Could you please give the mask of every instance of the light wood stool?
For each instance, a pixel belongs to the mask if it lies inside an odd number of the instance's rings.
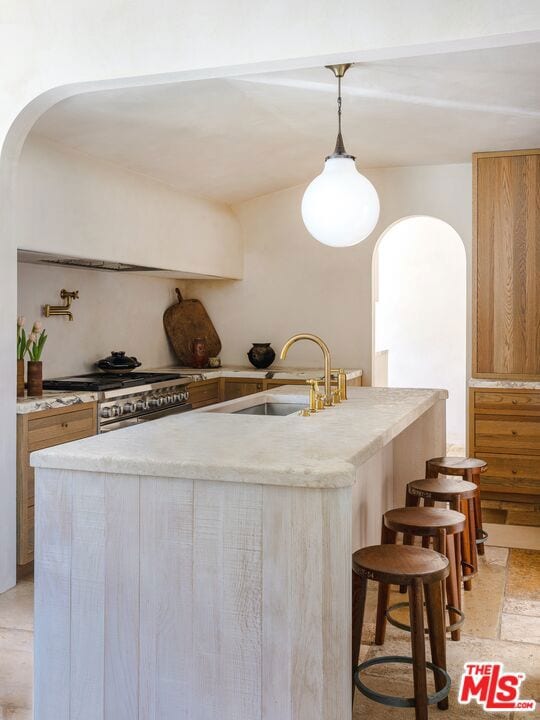
[[[424,507],[433,507],[436,502],[448,503],[452,510],[459,511],[465,515],[466,521],[465,529],[460,536],[462,575],[465,590],[470,591],[472,587],[471,580],[477,575],[478,569],[476,516],[474,510],[474,503],[479,494],[478,486],[474,483],[454,477],[446,478],[438,476],[434,478],[411,481],[407,486],[405,503],[409,507],[418,507],[423,499]]]
[[[451,633],[452,640],[460,640],[460,628],[464,620],[461,599],[461,535],[466,525],[466,516],[460,512],[443,508],[425,507],[405,507],[388,511],[383,516],[383,526],[388,530],[386,542],[397,543],[398,532],[403,534],[403,544],[412,545],[415,536],[433,542],[433,548],[446,556],[449,562],[449,574],[446,580],[447,609],[449,613],[449,625],[446,629]],[[391,614],[392,610],[408,605],[406,603],[399,603],[387,609],[386,616],[388,621],[395,626],[407,630],[411,629],[394,619]],[[406,587],[402,586],[401,591],[405,593]]]
[[[449,573],[449,561],[444,555],[429,549],[407,545],[382,544],[361,549],[354,553],[352,560],[353,570],[352,658],[354,687],[374,701],[395,707],[414,707],[416,720],[428,720],[428,705],[436,703],[440,709],[447,709],[450,678],[446,670],[446,641],[444,611],[444,581]],[[386,626],[384,621],[388,600],[389,584],[408,586],[412,657],[396,656],[372,658],[358,665],[368,579],[379,582],[376,635],[375,642],[380,645],[384,640]],[[414,697],[408,698],[384,695],[367,687],[359,675],[370,666],[387,663],[411,664],[413,669]],[[424,632],[424,595],[426,605],[432,662],[426,662]],[[436,692],[428,697],[427,688],[426,667],[433,670]],[[383,528],[383,539],[388,531]]]
[[[449,457],[432,458],[426,462],[426,478],[435,478],[440,474],[454,476],[459,476],[468,481],[476,484],[478,488],[478,492],[475,496],[473,504],[475,517],[477,551],[479,555],[485,555],[485,550],[484,543],[489,535],[483,530],[479,475],[487,470],[487,462],[478,458],[457,457],[447,456]]]

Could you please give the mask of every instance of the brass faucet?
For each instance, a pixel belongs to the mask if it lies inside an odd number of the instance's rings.
[[[325,385],[324,392],[324,406],[328,407],[332,405],[331,372],[331,360],[329,348],[323,340],[317,336],[309,333],[301,333],[291,337],[284,345],[280,355],[281,360],[285,359],[290,348],[294,343],[300,340],[308,340],[313,342],[321,348],[324,358],[324,381]]]
[[[73,313],[70,311],[72,300],[79,298],[79,291],[69,291],[62,289],[60,293],[61,298],[66,301],[64,305],[57,305],[57,306],[46,304],[43,308],[44,317],[57,316],[62,316],[64,315],[68,317],[69,321],[73,321]]]

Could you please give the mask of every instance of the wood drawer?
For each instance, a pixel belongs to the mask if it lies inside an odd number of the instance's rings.
[[[514,392],[503,390],[499,392],[486,392],[474,391],[474,404],[476,408],[481,409],[510,410],[518,411],[523,410],[540,411],[540,392]]]
[[[540,418],[535,418],[518,416],[514,417],[502,416],[476,415],[475,420],[475,449],[489,448],[496,452],[502,452],[507,451],[519,454],[521,450],[533,454],[540,454]]]
[[[201,382],[191,383],[188,387],[190,401],[193,407],[196,408],[219,402],[220,398],[220,388],[219,379],[214,380],[202,381]]]
[[[225,401],[242,397],[259,392],[264,390],[264,380],[236,379],[224,378],[224,399]]]
[[[30,451],[39,449],[68,441],[68,439],[76,439],[72,436],[82,437],[95,434],[96,430],[95,424],[96,422],[94,409],[89,407],[78,410],[40,417],[36,417],[28,420],[28,446]]]
[[[540,457],[521,455],[493,455],[484,453],[480,456],[489,464],[486,472],[480,476],[481,490],[493,492],[505,492],[525,494],[540,494]]]

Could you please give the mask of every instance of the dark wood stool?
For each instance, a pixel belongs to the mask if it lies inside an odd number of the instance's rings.
[[[428,720],[428,704],[436,703],[440,709],[447,709],[450,678],[446,670],[446,641],[444,616],[443,583],[449,572],[449,562],[445,556],[432,550],[408,545],[383,544],[364,548],[355,552],[352,559],[353,569],[352,639],[353,695],[355,686],[366,696],[378,702],[395,707],[415,707],[416,720]],[[368,578],[379,583],[377,614],[376,643],[380,645],[384,642],[386,625],[384,621],[388,600],[389,584],[407,585],[409,597],[412,657],[394,656],[373,658],[358,665]],[[414,697],[406,698],[385,695],[372,690],[363,683],[359,673],[373,665],[386,663],[398,663],[411,664],[413,669]],[[426,662],[424,633],[423,595],[426,604],[432,662]],[[426,667],[433,670],[436,692],[428,697],[427,688]],[[383,538],[388,531],[383,528]]]
[[[465,590],[469,591],[473,588],[471,581],[478,572],[476,516],[474,510],[474,503],[479,494],[478,486],[474,483],[454,477],[444,478],[438,476],[434,478],[411,481],[407,486],[405,503],[409,507],[418,507],[422,499],[425,507],[433,507],[435,502],[448,503],[452,510],[459,511],[465,515],[466,521],[465,528],[460,537],[462,572]]]
[[[479,555],[485,555],[485,549],[484,544],[488,535],[483,529],[479,478],[480,474],[487,470],[487,462],[477,458],[455,457],[447,456],[449,457],[432,458],[426,462],[426,478],[435,478],[440,474],[454,476],[459,476],[470,482],[474,482],[478,488],[478,492],[475,497],[473,502],[475,518],[477,551]]]
[[[403,544],[412,545],[415,536],[433,542],[433,548],[446,556],[449,562],[449,574],[446,580],[447,609],[449,613],[450,626],[445,629],[451,632],[452,640],[460,640],[460,628],[464,620],[461,599],[461,535],[466,525],[466,516],[460,512],[443,508],[425,507],[405,507],[388,511],[383,516],[383,525],[387,530],[385,542],[396,543],[398,534],[403,533]],[[399,603],[386,609],[386,617],[390,623],[407,631],[411,628],[393,619],[391,614],[392,610],[408,605],[406,603]],[[401,591],[405,593],[406,587],[402,586]]]

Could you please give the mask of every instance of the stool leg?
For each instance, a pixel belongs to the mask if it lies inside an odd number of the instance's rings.
[[[388,607],[389,593],[390,587],[388,584],[379,582],[376,618],[375,644],[380,645],[384,644],[386,628],[386,611]],[[381,544],[395,544],[397,533],[387,528],[384,524],[384,517],[383,519],[381,538]]]
[[[409,588],[410,621],[411,629],[411,638],[413,665],[414,694],[415,700],[415,714],[416,720],[428,720],[427,687],[425,656],[424,621],[423,616],[423,601],[422,582],[417,578],[415,578]]]
[[[449,535],[446,539],[446,555],[449,561],[450,571],[446,581],[446,587],[447,601],[449,605],[461,610],[461,602],[459,580],[459,573],[455,553],[455,535]],[[449,618],[450,624],[457,622],[461,617],[456,613],[449,610]],[[453,641],[460,641],[460,628],[451,632],[451,637]]]
[[[466,578],[472,572],[470,568],[475,566],[473,555],[475,542],[471,542],[472,532],[471,523],[474,527],[474,517],[470,516],[469,500],[461,500],[461,511],[467,518],[466,526],[461,536],[461,553],[463,562],[467,564],[466,565],[463,570],[464,589],[469,592],[472,588],[472,582]]]
[[[414,536],[409,533],[404,533],[403,538],[403,545],[413,545],[414,540]],[[407,586],[403,585],[402,584],[399,588],[399,592],[404,595],[407,591]]]
[[[445,618],[443,595],[443,584],[439,582],[428,585],[424,585],[429,632],[429,636],[432,662],[439,667],[446,670]],[[445,684],[445,679],[438,673],[434,673],[434,679],[436,690],[439,691]],[[448,708],[448,697],[442,700],[438,703],[438,707],[443,710]]]
[[[353,674],[359,663],[359,658],[361,643],[367,588],[367,579],[353,571],[352,574],[352,672]],[[354,699],[355,685],[353,679],[352,686],[352,702],[354,705]]]
[[[470,556],[470,563],[473,568],[473,573],[478,573],[478,558],[476,540],[477,535],[476,528],[476,519],[474,511],[474,501],[471,499],[467,499],[467,515],[469,520],[468,525]],[[470,580],[465,583],[465,590],[472,590],[472,584]]]
[[[481,503],[480,491],[479,474],[474,474],[470,469],[466,471],[465,479],[476,484],[477,488],[474,498],[474,510],[476,529],[476,533],[475,537],[478,538],[482,536],[479,530],[483,529]],[[480,543],[477,547],[477,555],[485,555],[485,550],[484,543]]]

